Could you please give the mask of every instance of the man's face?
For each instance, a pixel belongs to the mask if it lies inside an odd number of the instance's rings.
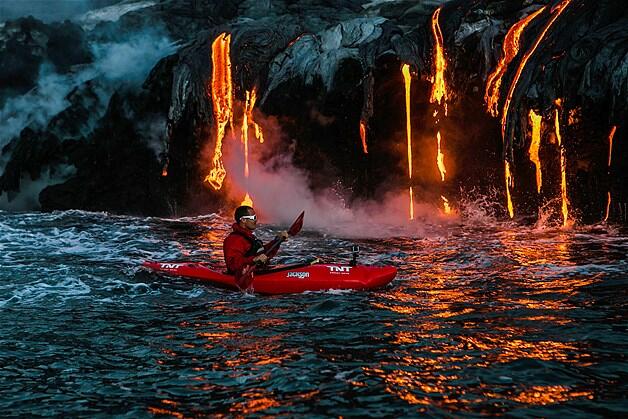
[[[257,222],[257,218],[254,210],[250,209],[252,210],[248,210],[247,215],[240,218],[240,222],[241,226],[250,230],[255,230],[256,228]]]

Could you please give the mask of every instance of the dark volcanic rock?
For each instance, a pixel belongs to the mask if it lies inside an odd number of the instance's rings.
[[[23,93],[31,89],[35,84],[38,77],[41,64],[47,61],[53,64],[56,70],[61,73],[67,72],[73,65],[91,62],[92,56],[87,45],[83,30],[77,25],[68,21],[61,23],[46,24],[32,17],[28,17],[6,22],[4,26],[0,28],[0,105],[7,96],[17,93]]]
[[[74,207],[153,214],[178,212],[219,205],[225,193],[204,187],[207,155],[215,147],[214,112],[211,96],[211,42],[224,31],[231,34],[232,77],[235,101],[244,101],[245,92],[255,88],[259,98],[257,109],[279,123],[283,139],[272,152],[292,152],[294,165],[308,171],[312,188],[341,187],[349,200],[377,196],[379,190],[408,188],[405,141],[405,94],[401,66],[409,63],[412,73],[413,183],[421,199],[439,201],[442,194],[455,198],[461,190],[504,191],[504,160],[508,161],[516,181],[512,193],[517,215],[536,217],[539,207],[560,196],[560,152],[554,126],[557,109],[566,161],[568,192],[573,208],[586,223],[600,220],[610,190],[620,206],[628,197],[624,173],[628,173],[625,126],[628,92],[628,19],[626,6],[619,0],[414,1],[376,2],[343,0],[331,1],[254,1],[166,0],[122,16],[117,22],[101,22],[87,37],[92,40],[120,39],[149,27],[163,28],[185,44],[155,66],[142,87],[118,89],[101,121],[94,123],[102,99],[96,86],[84,85],[67,96],[71,106],[54,118],[39,136],[50,149],[50,162],[38,155],[32,168],[20,161],[26,154],[18,152],[4,179],[7,188],[14,187],[21,171],[35,173],[36,167],[59,161],[65,139],[80,139],[67,160],[78,168],[76,176],[64,184],[50,187],[40,195],[46,209]],[[11,89],[28,89],[43,59],[54,62],[60,72],[84,59],[82,47],[65,57],[54,53],[70,37],[85,38],[72,26],[59,25],[59,34],[49,34],[37,21],[27,21],[34,29],[1,29],[5,42],[0,51],[17,64],[2,70],[16,79]],[[484,99],[487,78],[501,58],[505,34],[517,21],[544,7],[521,35],[520,50],[504,71],[496,117],[489,116]],[[431,17],[439,6],[449,98],[446,106],[429,103],[435,46]],[[528,112],[533,109],[544,117],[540,154],[544,167],[544,184],[539,194],[536,190],[534,167],[529,159],[530,135]],[[441,132],[448,177],[443,183],[435,165],[435,133]],[[608,134],[616,126],[613,166],[607,168]],[[368,154],[360,141],[360,121],[366,128]],[[502,138],[501,115],[508,99],[510,104]],[[17,151],[20,141],[42,155],[28,139],[11,143]],[[25,52],[14,45],[27,45]]]

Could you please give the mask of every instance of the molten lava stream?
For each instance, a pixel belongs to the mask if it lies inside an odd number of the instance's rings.
[[[507,204],[508,212],[510,219],[514,218],[514,210],[510,190],[511,187],[514,186],[514,179],[511,174],[510,169],[510,165],[508,160],[504,160],[505,166],[505,180],[506,186]]]
[[[412,180],[412,156],[411,111],[410,107],[411,99],[410,93],[411,81],[410,68],[408,64],[404,64],[402,67],[402,73],[404,78],[405,92],[406,116],[406,127],[407,145],[408,167],[408,176],[411,184]],[[414,220],[413,190],[411,185],[409,191],[410,198],[409,209],[410,220]]]
[[[433,61],[433,65],[432,88],[430,98],[430,103],[437,103],[443,106],[445,117],[448,113],[447,101],[449,96],[445,80],[446,61],[445,58],[443,37],[439,22],[441,7],[434,11],[431,20],[432,32],[434,40],[435,51]],[[445,181],[446,168],[444,162],[444,156],[441,146],[442,137],[439,129],[437,132],[437,149],[436,162],[441,178],[441,182]],[[443,210],[445,214],[451,214],[451,208],[447,199],[441,195],[443,202]],[[437,118],[438,114],[438,110],[434,112],[433,116]],[[436,119],[435,124],[437,127],[440,121]]]
[[[562,143],[562,139],[560,131],[560,126],[559,111],[561,107],[561,99],[556,100],[557,109],[555,109],[555,132],[560,151],[561,182],[561,210],[563,218],[563,226],[567,226],[569,222],[569,214],[568,209],[569,203],[567,195],[566,170],[566,154],[564,145]]]
[[[359,129],[362,146],[364,154],[368,154],[368,151],[366,137],[366,124],[364,120],[360,120]]]
[[[212,44],[212,74],[211,87],[212,101],[214,112],[214,120],[216,128],[216,135],[214,155],[212,161],[213,166],[210,172],[205,179],[214,189],[219,190],[222,186],[225,177],[227,173],[222,162],[222,143],[225,135],[225,131],[227,124],[233,125],[233,90],[231,76],[230,47],[230,34],[222,33],[216,38]]]
[[[448,98],[448,94],[445,82],[444,74],[446,69],[446,61],[444,56],[443,41],[443,37],[439,22],[439,18],[442,7],[436,9],[431,18],[432,32],[435,42],[435,52],[433,65],[432,90],[431,89],[430,103],[444,104],[445,108],[445,115],[447,115],[447,107],[446,102]]]
[[[617,130],[617,126],[613,126],[609,134],[609,140],[608,163],[608,174],[610,178],[610,171],[612,158],[613,142],[614,136]],[[606,222],[609,217],[611,202],[611,198],[612,200],[610,189],[607,193],[607,200],[606,211],[605,216],[603,221]]]
[[[256,90],[255,88],[251,91],[246,91],[245,106],[243,116],[241,132],[242,132],[241,139],[244,150],[244,173],[246,185],[246,195],[241,205],[253,206],[253,202],[249,195],[248,187],[249,171],[249,147],[248,143],[249,135],[249,127],[252,123],[255,129],[255,134],[261,144],[263,141],[263,133],[260,126],[253,120],[253,111],[256,100]]]
[[[553,15],[543,29],[531,48],[526,53],[522,59],[513,78],[513,80],[511,84],[504,104],[504,108],[502,114],[501,127],[502,125],[502,138],[505,139],[506,127],[509,109],[511,101],[522,73],[527,63],[545,37],[545,36],[556,20],[561,15],[565,9],[571,2],[573,0],[562,0],[552,11]]]
[[[572,0],[562,0],[552,11],[553,15],[543,29],[531,47],[523,57],[517,69],[510,86],[504,103],[504,107],[502,112],[501,127],[502,139],[505,145],[506,133],[506,127],[508,119],[508,115],[511,102],[519,80],[524,69],[527,63],[545,37],[545,36],[556,20],[563,12]],[[509,169],[509,165],[506,161],[506,192],[508,203],[509,214],[512,219],[514,214],[511,199],[509,179],[512,183],[512,178]]]
[[[542,184],[542,176],[541,163],[539,153],[541,136],[542,116],[536,114],[534,110],[530,110],[529,115],[529,119],[532,127],[531,140],[529,151],[529,157],[531,162],[535,165],[536,171],[536,177],[537,193],[540,193]]]
[[[498,116],[498,104],[502,80],[509,64],[518,54],[520,47],[520,39],[523,32],[530,22],[544,10],[548,6],[544,6],[522,19],[513,25],[508,31],[504,39],[502,49],[502,55],[494,71],[488,76],[487,81],[484,99],[488,110],[492,116]]]

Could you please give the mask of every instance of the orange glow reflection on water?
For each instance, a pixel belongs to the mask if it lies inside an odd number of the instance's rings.
[[[501,232],[495,236],[494,255],[497,264],[504,264],[503,270],[498,266],[482,267],[460,261],[459,247],[451,246],[450,250],[446,239],[439,243],[438,252],[427,252],[411,260],[416,269],[406,273],[407,285],[394,288],[370,305],[400,315],[404,325],[389,335],[394,360],[377,367],[363,367],[366,376],[376,377],[385,383],[387,392],[411,404],[436,406],[452,411],[469,409],[471,404],[482,403],[491,398],[532,405],[543,405],[581,398],[592,398],[592,392],[563,386],[530,385],[524,388],[509,378],[500,394],[494,393],[495,385],[479,383],[473,386],[459,382],[462,371],[471,368],[487,371],[500,364],[508,365],[515,362],[552,362],[580,367],[591,366],[595,361],[586,349],[586,343],[565,340],[558,336],[549,339],[546,332],[548,328],[568,325],[574,322],[568,312],[576,308],[571,300],[575,290],[599,281],[603,274],[577,275],[573,234],[561,231],[533,233],[514,230]],[[460,286],[467,275],[478,280],[478,270],[491,272],[500,271],[501,276],[486,281],[501,281],[497,291],[486,295],[477,292],[477,287]],[[510,310],[521,310],[514,319],[509,317]]]

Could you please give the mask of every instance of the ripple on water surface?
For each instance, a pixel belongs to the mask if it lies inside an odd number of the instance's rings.
[[[180,417],[200,415],[377,416],[468,416],[505,414],[523,416],[616,416],[628,414],[627,391],[626,279],[628,242],[623,232],[598,229],[538,230],[499,224],[434,226],[418,238],[395,237],[353,240],[306,230],[282,247],[280,262],[294,261],[313,255],[327,261],[349,260],[351,244],[360,244],[362,263],[393,264],[399,268],[398,278],[385,289],[372,292],[334,291],[267,297],[230,292],[185,280],[154,275],[138,267],[144,259],[221,261],[221,242],[229,227],[229,220],[215,215],[175,219],[125,217],[76,211],[47,214],[0,214],[0,322],[2,329],[0,356],[0,409],[20,416],[104,413],[139,417],[165,414]],[[270,239],[276,227],[263,226],[259,234]]]

